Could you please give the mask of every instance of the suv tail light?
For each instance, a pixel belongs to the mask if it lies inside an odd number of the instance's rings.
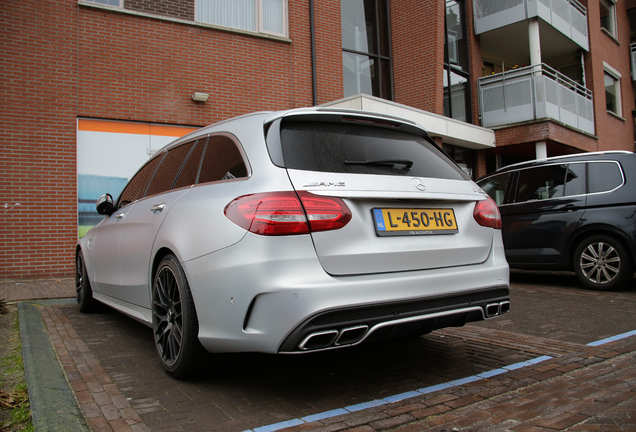
[[[473,214],[474,218],[479,225],[487,227],[491,227],[497,229],[501,229],[502,225],[501,216],[498,208],[495,202],[492,198],[489,197],[485,200],[476,202]]]
[[[345,226],[351,218],[351,212],[343,201],[339,198],[318,196],[305,191],[287,191],[246,195],[236,198],[226,206],[224,213],[232,222],[251,232],[262,235],[291,235],[339,229]]]

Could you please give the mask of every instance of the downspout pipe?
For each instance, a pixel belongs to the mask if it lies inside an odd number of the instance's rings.
[[[317,89],[316,66],[316,53],[315,38],[314,15],[314,0],[309,0],[310,12],[310,26],[311,48],[312,89],[312,96],[313,106],[316,106],[318,104],[317,97]]]

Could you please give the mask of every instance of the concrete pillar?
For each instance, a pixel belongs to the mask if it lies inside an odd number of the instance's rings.
[[[541,54],[540,36],[539,25],[539,21],[537,17],[529,19],[528,25],[529,39],[530,55],[530,61],[531,65],[538,65],[542,63]]]
[[[536,159],[545,159],[548,157],[547,154],[547,145],[546,141],[535,142],[535,147]]]

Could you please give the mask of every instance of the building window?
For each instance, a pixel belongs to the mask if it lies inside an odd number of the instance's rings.
[[[349,96],[363,93],[391,100],[393,99],[393,87],[390,42],[389,13],[388,0],[341,0],[341,14],[343,57],[343,81],[344,95]]]
[[[610,66],[604,63],[604,79],[606,103],[606,107],[607,111],[622,117],[620,85],[621,74]]]
[[[446,29],[444,41],[445,45],[445,57],[443,82],[444,88],[444,99],[443,114],[448,117],[467,122],[472,122],[470,106],[468,51],[465,26],[464,0],[445,0],[445,13]]]
[[[87,0],[89,1],[100,4],[118,7],[123,7],[123,0]]]
[[[615,4],[614,0],[599,0],[600,10],[601,28],[606,30],[609,34],[616,38],[617,35],[616,30],[616,19]]]
[[[235,0],[231,1],[223,0],[195,0],[195,21],[255,32],[283,36],[287,36],[287,0]]]
[[[443,149],[471,179],[475,179],[474,176],[474,159],[475,151],[461,147],[447,144],[443,144]]]

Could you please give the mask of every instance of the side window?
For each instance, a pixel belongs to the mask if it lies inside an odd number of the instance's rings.
[[[149,180],[163,156],[158,156],[147,163],[130,181],[122,192],[120,198],[118,207],[124,206],[142,197]]]
[[[209,138],[197,183],[202,183],[246,177],[247,173],[246,165],[236,143],[228,136],[218,135]]]
[[[534,200],[541,200],[555,198],[563,196],[565,187],[564,183],[568,167],[567,165],[550,165],[534,168],[520,170],[517,185],[515,200],[516,203]]]
[[[174,186],[175,189],[195,184],[199,171],[202,157],[206,149],[207,137],[205,137],[198,140],[196,146],[189,156],[179,174]]]
[[[591,162],[588,164],[589,186],[589,193],[594,193],[610,191],[622,185],[623,183],[623,178],[620,166],[615,162]]]
[[[504,200],[505,193],[512,174],[511,172],[509,172],[496,175],[491,177],[481,182],[479,182],[479,186],[495,201],[497,205],[503,204]]]
[[[570,196],[581,195],[586,193],[586,163],[574,163],[569,165],[565,182],[565,189],[564,196]]]
[[[184,161],[194,146],[195,142],[193,141],[171,149],[163,159],[151,180],[150,184],[144,196],[150,196],[164,192],[171,189]]]

